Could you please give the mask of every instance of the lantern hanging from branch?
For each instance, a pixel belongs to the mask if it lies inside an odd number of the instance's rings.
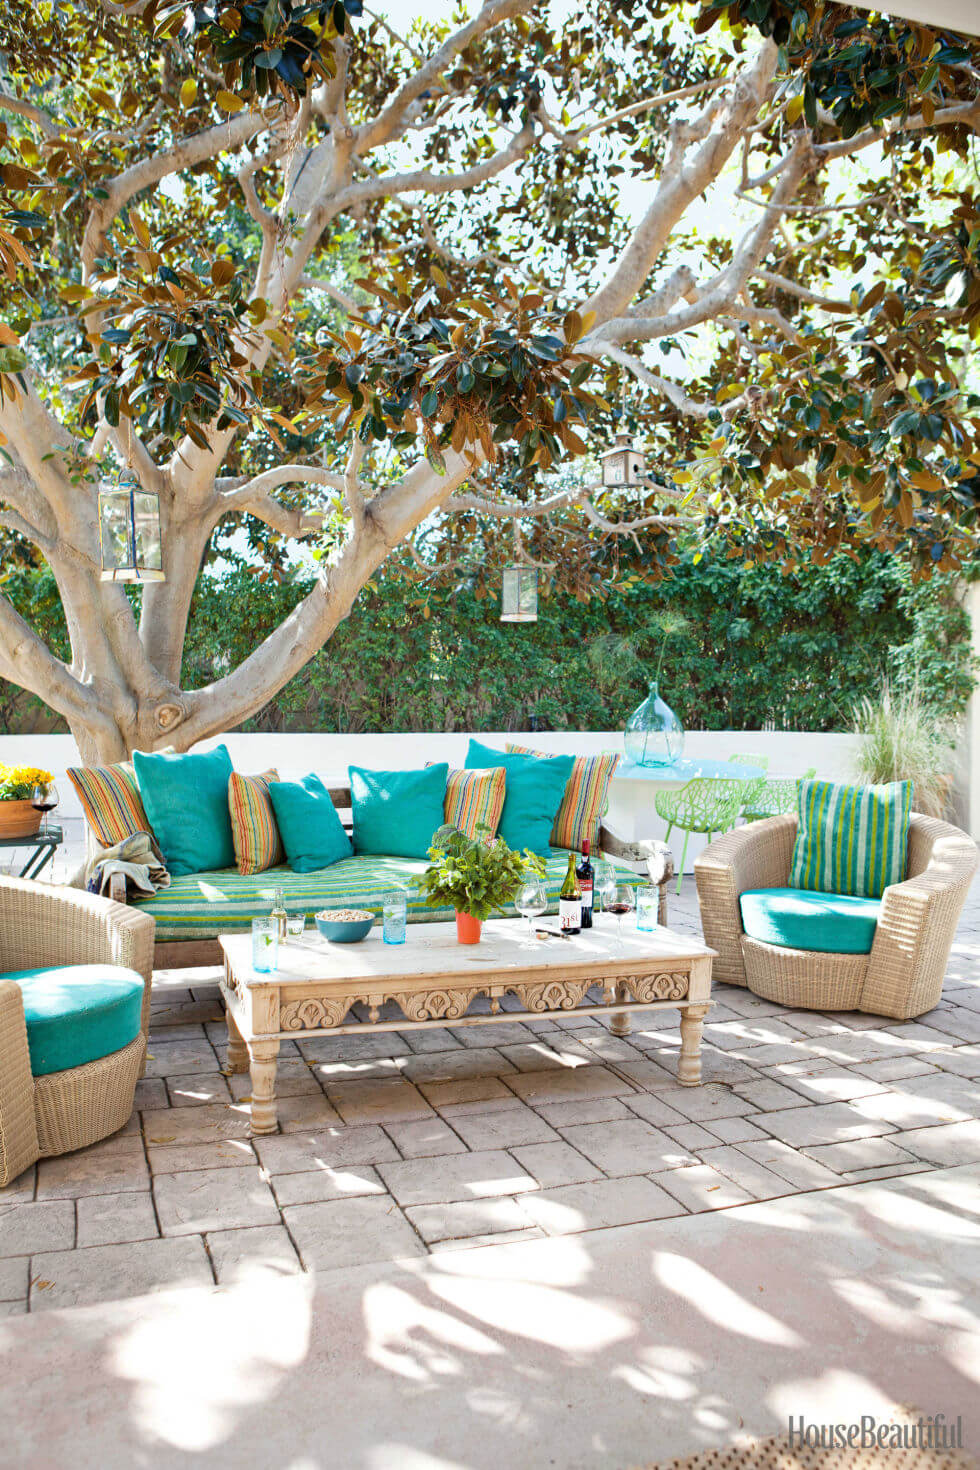
[[[615,439],[614,446],[601,455],[603,485],[608,487],[633,486],[642,482],[645,472],[645,456],[633,447],[629,434],[618,434]]]
[[[500,622],[519,623],[535,622],[537,618],[538,596],[538,568],[532,565],[514,564],[503,568]]]
[[[125,583],[165,582],[165,575],[162,565],[162,541],[159,497],[157,493],[143,489],[131,473],[125,473],[116,487],[100,489],[98,502],[101,552],[101,580]]]

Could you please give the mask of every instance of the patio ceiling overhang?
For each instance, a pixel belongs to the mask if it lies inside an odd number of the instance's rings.
[[[857,8],[884,11],[888,14],[902,17],[925,24],[949,28],[965,34],[980,35],[980,3],[976,0],[899,0],[886,6],[860,4]]]

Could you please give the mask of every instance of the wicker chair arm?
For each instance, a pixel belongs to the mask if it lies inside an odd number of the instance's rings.
[[[0,972],[49,965],[96,963],[120,965],[137,971],[144,979],[143,1020],[144,1035],[148,1030],[155,924],[149,915],[84,891],[22,880],[0,879]]]
[[[711,843],[695,861],[695,874],[705,942],[718,953],[713,969],[715,979],[745,987],[746,979],[742,950],[742,925],[738,896],[749,889],[786,886],[798,821],[794,815],[783,815],[734,829]]]
[[[14,981],[0,981],[0,1187],[5,1186],[36,1161],[39,1155],[33,1081],[31,1073],[22,994],[19,986]]]
[[[905,880],[888,888],[884,892],[861,1001],[861,1010],[902,1019],[923,1014],[940,1000],[947,961],[959,917],[978,863],[978,847],[965,833],[939,820],[914,812],[910,818],[909,867],[920,870]],[[926,866],[920,867],[927,852]]]

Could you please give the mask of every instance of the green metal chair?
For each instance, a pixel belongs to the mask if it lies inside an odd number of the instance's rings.
[[[735,824],[743,804],[746,787],[755,783],[737,779],[723,778],[718,779],[695,777],[680,789],[655,792],[655,809],[667,824],[666,839],[668,843],[674,826],[685,833],[681,860],[678,868],[677,893],[680,893],[688,843],[691,833],[705,833],[710,841],[714,835],[729,831]]]
[[[768,772],[769,762],[769,757],[755,754],[743,754],[733,754],[729,758],[729,763],[736,763],[748,766],[753,766]]]
[[[746,822],[762,820],[779,815],[796,813],[799,780],[811,779],[816,774],[816,768],[810,768],[800,779],[765,779],[757,792],[748,793],[743,808],[742,814]]]

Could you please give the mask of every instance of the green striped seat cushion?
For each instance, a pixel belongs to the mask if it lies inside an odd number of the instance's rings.
[[[909,781],[862,787],[817,780],[800,781],[798,804],[798,825],[788,881],[790,888],[879,899],[886,888],[905,879],[912,785]]]
[[[454,918],[451,908],[428,908],[410,886],[427,865],[427,860],[363,854],[341,860],[326,869],[301,875],[282,865],[248,877],[233,869],[174,877],[169,887],[135,904],[156,919],[156,941],[207,939],[225,933],[248,931],[253,917],[270,913],[276,888],[283,888],[286,912],[312,914],[319,909],[335,907],[360,907],[381,915],[384,893],[396,885],[409,889],[408,922],[446,921]],[[567,869],[567,855],[561,854],[546,861],[549,912],[556,911],[559,891]],[[613,863],[625,873],[635,876],[632,869]]]

